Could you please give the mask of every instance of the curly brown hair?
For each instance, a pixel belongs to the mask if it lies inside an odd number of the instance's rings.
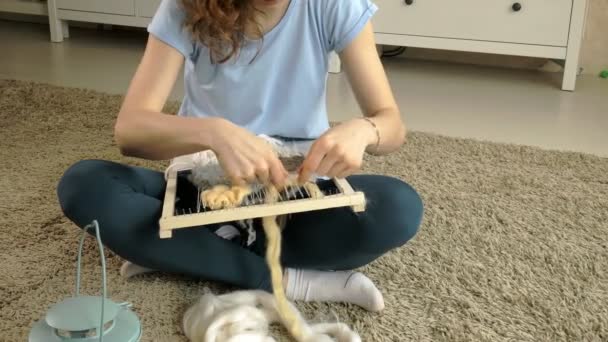
[[[219,63],[224,63],[238,53],[242,45],[247,31],[255,38],[262,38],[262,33],[255,19],[255,10],[252,0],[181,0],[181,4],[185,12],[184,26],[191,35],[209,49],[211,61]]]

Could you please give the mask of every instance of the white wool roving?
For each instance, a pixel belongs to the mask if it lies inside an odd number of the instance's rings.
[[[251,290],[249,291],[238,291],[222,295],[216,295],[208,293],[200,297],[198,301],[187,310],[183,319],[183,327],[186,337],[193,342],[276,342],[274,338],[269,335],[269,325],[275,323],[280,323],[280,320],[273,295],[262,290]],[[308,324],[290,302],[304,331],[304,340],[297,342],[361,342],[360,336],[343,323],[330,323]]]

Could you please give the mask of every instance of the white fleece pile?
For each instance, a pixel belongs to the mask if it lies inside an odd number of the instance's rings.
[[[269,325],[275,323],[280,323],[280,319],[276,309],[275,300],[272,294],[259,290],[251,290],[249,291],[238,291],[223,295],[205,294],[193,305],[186,312],[183,319],[183,327],[186,337],[193,342],[273,342],[277,341],[269,335]],[[305,339],[298,342],[361,342],[361,337],[344,323],[330,323],[308,324],[294,307],[304,331]]]

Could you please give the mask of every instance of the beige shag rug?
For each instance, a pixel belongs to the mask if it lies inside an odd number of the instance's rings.
[[[334,314],[358,330],[366,341],[608,341],[608,159],[575,153],[562,153],[521,146],[505,145],[450,138],[414,132],[405,147],[391,156],[367,159],[364,171],[398,176],[414,185],[424,198],[426,211],[421,231],[410,244],[387,255],[364,269],[384,293],[387,306],[382,314],[374,314],[346,305],[300,305],[307,317],[314,320],[331,318]],[[74,286],[76,249],[80,231],[62,216],[55,195],[56,184],[63,171],[78,159],[103,158],[160,168],[165,165],[120,157],[112,140],[112,126],[122,98],[82,89],[71,89],[11,80],[0,80],[0,174],[0,268],[0,341],[26,341],[29,328],[54,303],[71,294]],[[186,307],[205,291],[224,291],[229,289],[202,281],[168,274],[151,274],[126,281],[118,276],[120,258],[107,252],[108,258],[109,296],[116,301],[131,301],[143,324],[143,341],[185,341],[180,329],[181,316]],[[84,263],[84,293],[99,294],[100,266],[94,239],[88,238]]]

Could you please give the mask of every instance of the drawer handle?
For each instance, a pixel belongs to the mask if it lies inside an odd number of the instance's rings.
[[[405,0],[405,4],[408,5],[412,5],[414,2],[414,0]]]
[[[513,11],[517,12],[521,10],[522,9],[522,5],[519,3],[514,3],[512,7]]]

